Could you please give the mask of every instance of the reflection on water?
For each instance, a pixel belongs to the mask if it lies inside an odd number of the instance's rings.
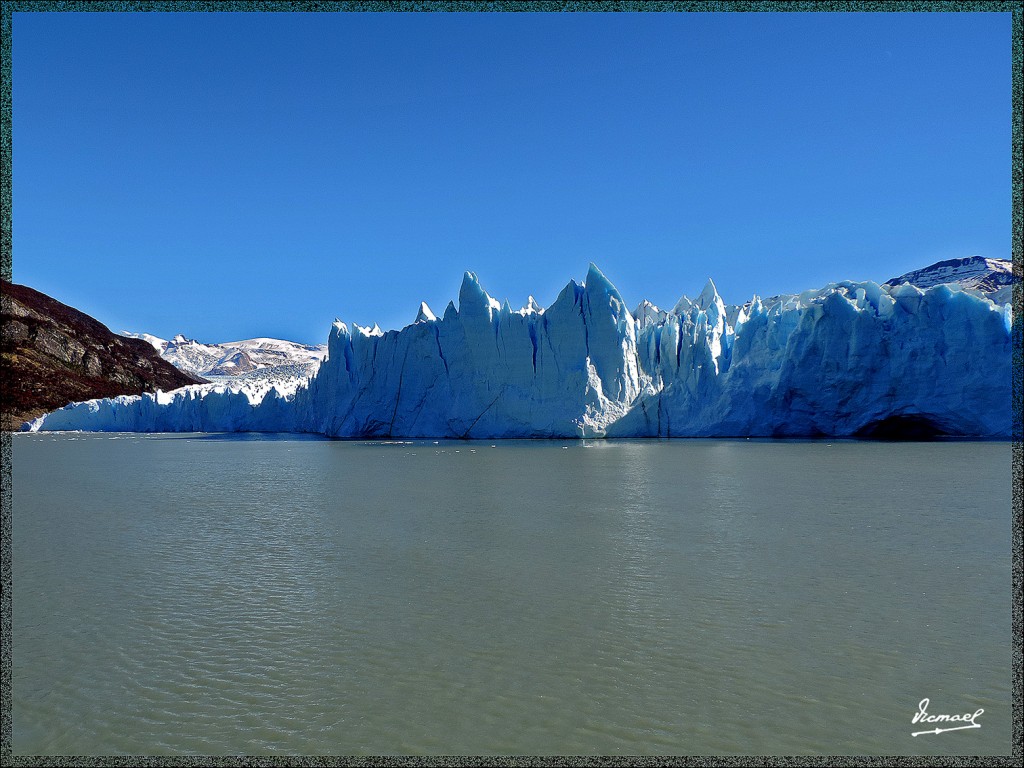
[[[41,434],[14,439],[14,750],[26,754],[1008,754],[1010,745],[1010,448],[1008,444],[715,441],[338,441],[266,437]],[[910,719],[926,696],[934,713],[985,710],[979,729],[913,739]]]

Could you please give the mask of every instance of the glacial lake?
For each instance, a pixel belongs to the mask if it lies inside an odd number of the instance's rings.
[[[339,441],[288,436],[51,434],[13,436],[13,749],[15,754],[375,755],[380,754],[782,754],[1009,754],[1011,745],[1011,444],[996,442],[913,443],[725,440],[621,441]],[[975,728],[912,736],[937,724],[911,723],[925,697],[929,715],[982,712]]]

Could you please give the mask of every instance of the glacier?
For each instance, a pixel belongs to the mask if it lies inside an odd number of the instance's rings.
[[[309,379],[287,385],[200,385],[167,392],[75,403],[34,420],[25,429],[158,432],[310,432],[336,437],[447,438],[697,437],[845,437],[882,435],[892,426],[924,427],[932,434],[1009,438],[1012,430],[1011,395],[1013,318],[1012,305],[945,283],[922,290],[914,286],[844,281],[803,293],[727,306],[710,279],[695,300],[684,297],[669,311],[643,301],[632,313],[612,283],[592,263],[583,283],[570,281],[550,306],[542,309],[532,297],[522,310],[490,297],[472,271],[465,274],[456,304],[451,301],[439,318],[423,303],[410,326],[388,331],[335,321],[329,333],[326,359]]]

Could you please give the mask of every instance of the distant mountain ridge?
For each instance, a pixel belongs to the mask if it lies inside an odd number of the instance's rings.
[[[3,430],[17,429],[23,422],[71,402],[179,388],[186,385],[203,383],[203,379],[179,370],[165,361],[146,343],[114,334],[96,319],[26,286],[0,281],[0,315],[2,319],[2,361],[4,372]]]
[[[1016,279],[1013,273],[1012,262],[1008,260],[986,258],[976,255],[968,257],[941,261],[924,268],[912,271],[887,281],[884,285],[893,287],[906,283],[922,289],[941,284],[952,284],[986,293],[990,293],[1012,285]]]
[[[131,338],[141,339],[149,343],[162,358],[179,369],[196,376],[214,380],[223,379],[235,380],[304,378],[315,373],[327,350],[326,345],[306,345],[284,340],[262,337],[222,343],[203,343],[179,334],[169,341],[150,334],[123,331],[122,335]]]

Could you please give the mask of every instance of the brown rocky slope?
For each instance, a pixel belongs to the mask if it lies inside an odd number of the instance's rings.
[[[3,397],[0,412],[3,430],[18,430],[23,422],[72,402],[104,397],[172,389],[205,381],[179,370],[161,358],[151,345],[143,340],[118,336],[97,320],[28,287],[0,280],[0,356],[3,378]]]

